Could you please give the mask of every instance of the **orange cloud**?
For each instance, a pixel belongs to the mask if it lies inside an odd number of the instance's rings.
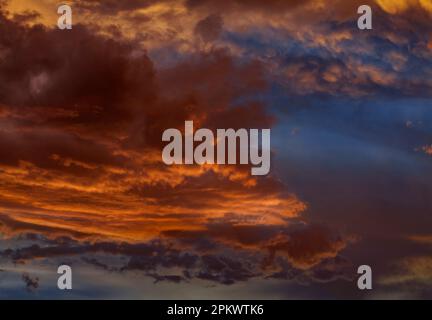
[[[101,2],[79,1],[75,13],[78,24],[65,36],[56,30],[52,15],[46,13],[55,3],[47,0],[37,4],[33,1],[25,8],[38,10],[42,15],[36,20],[17,20],[14,14],[23,10],[17,1],[9,4],[10,13],[0,12],[1,22],[11,30],[7,39],[0,37],[0,46],[5,49],[0,76],[0,213],[1,231],[7,238],[34,232],[51,239],[65,236],[81,241],[124,241],[135,244],[157,239],[172,240],[174,236],[191,237],[195,245],[208,235],[219,245],[269,256],[266,263],[271,265],[277,256],[284,258],[296,268],[305,269],[316,267],[322,261],[336,257],[347,244],[346,239],[334,235],[328,230],[306,225],[292,232],[291,227],[300,221],[308,206],[274,177],[251,177],[249,168],[240,166],[165,166],[161,160],[161,135],[164,129],[182,127],[185,120],[193,120],[200,126],[210,128],[272,128],[275,120],[259,97],[268,87],[266,62],[256,57],[241,59],[226,46],[214,44],[226,28],[233,31],[245,30],[256,24],[274,23],[275,27],[293,29],[281,12],[302,7],[305,1],[271,2],[269,8],[237,18],[245,4],[242,0],[232,4],[208,1],[199,6],[191,1],[185,2],[125,1],[114,5],[116,15],[112,18],[113,8]],[[283,70],[285,81],[296,78],[298,89],[322,92],[336,90],[341,77],[348,84],[351,70],[336,62],[323,69],[316,60],[309,64],[298,61]],[[349,32],[339,31],[325,38],[298,32],[298,38],[309,36],[310,46],[327,46],[333,50],[340,50],[340,43],[352,38]],[[187,53],[187,59],[171,60],[162,68],[148,50],[162,49],[167,45],[173,46],[171,52]],[[384,85],[392,83],[393,78],[376,68],[355,66],[363,76]],[[229,6],[228,14],[212,15],[210,7]],[[310,10],[316,12],[315,1],[309,1]],[[259,9],[263,4],[256,0],[253,5]]]
[[[411,235],[413,236],[409,236],[408,239],[415,242],[426,244],[432,244],[432,235]]]
[[[402,13],[406,11],[411,8],[421,8],[431,13],[432,13],[432,3],[428,0],[376,0],[377,4],[386,12],[392,14],[397,14]]]
[[[234,106],[237,101],[266,89],[266,81],[259,61],[239,63],[225,50],[197,53],[194,59],[176,64],[172,67],[158,70],[143,50],[133,42],[109,39],[83,26],[76,26],[65,41],[56,30],[39,26],[25,25],[3,15],[0,17],[14,32],[15,40],[8,43],[13,56],[6,56],[3,62],[17,81],[1,81],[0,92],[10,92],[2,97],[2,128],[0,132],[0,208],[5,220],[28,227],[33,225],[51,237],[57,236],[57,231],[50,235],[51,230],[70,231],[73,236],[78,232],[95,237],[137,242],[155,238],[164,231],[179,228],[183,230],[199,230],[210,221],[231,214],[249,217],[237,223],[258,223],[264,225],[285,225],[287,219],[297,218],[307,206],[294,195],[287,193],[279,182],[271,177],[259,179],[250,176],[249,168],[238,166],[165,166],[161,159],[161,134],[166,128],[177,127],[186,120],[196,119],[198,124],[211,128],[270,127],[274,121],[261,102],[248,99]],[[20,37],[26,37],[26,46],[17,46]],[[3,72],[0,77],[10,77]]]
[[[428,155],[432,155],[432,145],[427,145],[425,146],[424,146],[421,148],[424,153]]]

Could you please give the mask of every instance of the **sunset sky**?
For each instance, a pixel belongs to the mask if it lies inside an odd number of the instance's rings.
[[[276,299],[432,299],[432,0],[79,0],[66,2],[73,10],[73,30],[60,30],[57,26],[59,2],[50,0],[0,0],[0,298],[84,298],[191,299],[195,298]],[[166,165],[161,160],[163,130],[183,127],[186,120],[193,120],[196,128],[271,128],[271,170],[267,176],[252,176],[248,165]],[[73,291],[57,290],[57,266],[67,264],[73,268]],[[357,288],[357,268],[365,263],[373,269],[373,290],[361,291]],[[373,30],[359,30],[357,8],[365,4],[373,8]]]

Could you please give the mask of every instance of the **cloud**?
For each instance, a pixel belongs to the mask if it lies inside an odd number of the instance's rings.
[[[421,148],[424,153],[428,155],[432,155],[432,145],[427,145],[425,146],[424,146]]]
[[[216,245],[209,245],[213,241],[226,245],[230,247],[264,253],[263,264],[264,267],[270,267],[275,264],[277,257],[283,257],[294,268],[307,270],[317,265],[327,258],[333,258],[339,255],[342,250],[353,240],[349,237],[335,234],[329,230],[321,226],[315,225],[282,226],[238,225],[233,225],[229,223],[217,222],[208,225],[206,230],[198,231],[166,230],[163,234],[169,238],[176,239],[189,246],[200,248],[204,248],[204,250],[213,250]]]
[[[203,42],[211,42],[217,39],[220,35],[222,31],[223,25],[223,21],[220,15],[213,14],[208,16],[197,23],[195,27],[195,31],[197,35],[199,35]]]
[[[432,258],[429,256],[416,255],[418,256],[410,256],[402,258],[393,265],[394,270],[380,279],[380,283],[387,286],[393,286],[402,285],[406,287],[412,285],[416,286],[416,292],[422,292],[423,288],[427,290],[432,283]],[[421,245],[430,246],[432,243],[432,236],[428,234],[409,235],[408,239],[413,242]]]
[[[375,0],[382,9],[391,14],[399,14],[404,12],[410,9],[415,8],[422,9],[432,14],[432,4],[427,0]]]
[[[359,99],[365,96],[394,97],[430,96],[431,89],[427,33],[431,31],[423,10],[394,9],[398,14],[388,15],[391,6],[374,6],[375,33],[359,33],[355,26],[359,1],[192,1],[138,1],[77,1],[77,23],[67,35],[55,29],[55,19],[44,13],[13,17],[4,11],[0,16],[1,32],[0,37],[0,218],[3,235],[10,240],[28,231],[43,235],[55,243],[6,250],[2,253],[14,261],[70,256],[110,272],[141,271],[158,281],[179,282],[202,279],[228,284],[259,277],[298,279],[306,277],[312,281],[332,281],[345,277],[346,261],[340,256],[352,239],[327,228],[308,223],[302,216],[310,206],[273,175],[260,179],[250,176],[246,167],[236,166],[165,166],[160,162],[161,134],[165,128],[181,128],[185,120],[192,120],[199,126],[211,128],[231,127],[272,128],[277,121],[265,97],[276,87],[282,87],[286,97],[343,97]],[[91,256],[100,253],[127,257],[127,262],[116,268]],[[56,244],[56,238],[69,236],[72,242]],[[212,46],[199,47],[197,37]],[[182,270],[178,275],[173,272],[176,267]]]
[[[195,57],[204,48],[196,43],[196,34],[207,43],[219,39],[211,48],[228,48],[231,53],[242,58],[252,56],[265,63],[264,71],[283,85],[304,94],[314,93],[350,96],[380,95],[431,96],[431,83],[429,79],[432,72],[431,68],[420,68],[431,56],[428,47],[432,30],[427,13],[428,0],[372,1],[351,0],[272,1],[264,3],[257,1],[182,1],[178,2],[137,0],[109,6],[103,1],[82,1],[77,4],[79,9],[92,7],[77,17],[78,21],[96,33],[109,34],[117,40],[126,38],[132,40],[137,47],[145,48],[157,65],[174,64],[189,54]],[[356,28],[357,8],[365,4],[372,5],[374,14],[374,32],[361,32]],[[44,74],[35,74],[33,81],[36,90],[44,83]],[[114,28],[112,17],[108,9],[117,12]],[[287,61],[296,61],[298,65],[287,68]],[[222,21],[224,33],[221,38]],[[314,68],[309,64],[315,62]]]
[[[427,244],[432,244],[432,235],[412,235],[407,238],[410,240],[418,243]]]
[[[157,68],[143,48],[132,40],[111,38],[78,23],[66,37],[58,30],[41,25],[26,25],[11,19],[3,12],[0,21],[9,32],[0,34],[0,41],[4,54],[0,64],[0,103],[1,107],[0,154],[0,204],[8,236],[16,235],[14,230],[26,230],[30,225],[46,235],[69,232],[72,237],[105,237],[131,241],[151,239],[165,230],[178,226],[188,229],[199,229],[201,224],[231,212],[237,215],[250,215],[263,224],[279,224],[290,218],[298,216],[307,207],[300,199],[285,190],[283,185],[271,176],[261,179],[251,177],[246,166],[214,166],[166,167],[161,161],[161,134],[166,128],[181,127],[185,120],[195,120],[196,125],[213,129],[224,127],[268,128],[274,124],[274,117],[269,114],[267,105],[255,96],[268,88],[262,63],[255,59],[239,60],[227,50],[219,48],[194,54],[190,58],[165,68]],[[212,28],[221,21],[211,16],[208,22]]]
[[[82,9],[94,11],[98,11],[105,14],[117,14],[123,11],[130,11],[148,8],[149,7],[159,2],[163,2],[165,1],[149,0],[127,0],[119,2],[114,0],[102,1],[79,0],[74,3],[79,9]]]
[[[292,264],[294,266],[300,269],[308,269],[318,264],[326,258],[335,258],[347,244],[347,239],[337,236],[336,237],[328,230],[320,226],[314,226],[312,225],[293,232],[288,234],[283,234],[279,235],[274,238],[269,240],[265,247],[270,251],[270,259],[273,259],[276,254],[279,253],[287,258]]]
[[[226,9],[239,10],[252,10],[257,9],[274,11],[272,10],[289,10],[298,7],[305,6],[310,0],[303,1],[299,0],[288,0],[284,1],[278,0],[274,0],[268,1],[264,4],[260,1],[256,0],[248,1],[243,0],[225,1],[203,0],[188,0],[185,5],[192,9],[196,8],[209,7],[213,9],[226,10]]]
[[[41,224],[42,225],[15,220],[12,218],[4,215],[0,215],[0,231],[5,235],[12,236],[16,236],[22,234],[33,233],[48,234],[53,237],[66,236],[70,235],[76,238],[87,238],[91,237],[91,234],[86,234],[82,232],[76,230],[72,230],[65,228],[57,227],[52,227]]]
[[[110,241],[100,242],[79,241],[66,237],[59,237],[51,240],[43,237],[38,237],[38,244],[3,250],[0,255],[4,259],[9,259],[14,263],[26,264],[36,260],[49,261],[54,262],[77,258],[86,263],[106,272],[115,272],[119,273],[136,272],[148,277],[154,278],[156,282],[165,281],[177,283],[191,281],[199,279],[226,285],[257,278],[282,278],[298,281],[325,282],[341,278],[346,279],[346,269],[350,262],[338,259],[336,255],[323,253],[329,249],[319,243],[311,243],[316,240],[304,231],[304,236],[310,248],[315,246],[314,253],[309,252],[308,256],[315,255],[314,263],[305,264],[303,259],[293,255],[289,257],[284,253],[280,254],[272,248],[272,252],[267,251],[264,245],[270,241],[282,231],[268,227],[266,231],[261,232],[251,229],[249,233],[241,228],[233,228],[231,232],[225,231],[221,237],[215,237],[209,226],[209,232],[184,234],[171,237],[175,233],[152,241],[138,243],[114,242]],[[199,245],[206,239],[213,244],[209,247]],[[186,237],[193,238],[189,245]],[[292,245],[296,247],[295,240],[293,235]],[[258,235],[258,239],[254,239],[253,234]],[[289,228],[284,228],[287,235]]]
[[[23,273],[22,275],[22,279],[24,282],[26,286],[27,291],[31,292],[39,288],[39,278],[35,277],[36,278],[32,278],[28,273]]]
[[[397,264],[399,271],[391,275],[382,278],[379,282],[385,285],[392,285],[412,283],[416,283],[425,286],[429,286],[432,282],[432,258],[429,256],[417,256],[415,257],[409,257],[403,259]]]

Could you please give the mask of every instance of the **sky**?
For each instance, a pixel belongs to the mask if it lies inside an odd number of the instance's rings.
[[[432,299],[432,0],[217,0],[79,0],[67,2],[73,13],[73,30],[60,30],[57,26],[59,2],[50,0],[1,0],[0,5],[0,299],[414,299]],[[271,170],[267,176],[251,176],[249,165],[165,165],[161,159],[163,130],[183,127],[186,120],[193,120],[196,128],[271,128]],[[57,267],[65,263],[73,269],[73,290],[60,291],[57,287]],[[357,289],[357,267],[368,264],[373,270],[373,290]],[[373,30],[358,30],[359,5],[370,5],[373,15]]]

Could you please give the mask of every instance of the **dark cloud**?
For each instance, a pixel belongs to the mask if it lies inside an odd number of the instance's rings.
[[[316,225],[305,225],[303,224],[287,226],[238,226],[218,223],[208,225],[206,230],[200,231],[192,231],[172,230],[164,231],[162,234],[170,238],[174,238],[188,245],[204,248],[213,248],[207,244],[212,239],[235,248],[238,247],[245,249],[254,249],[258,252],[267,253],[263,261],[264,266],[274,265],[276,256],[281,256],[287,259],[287,261],[297,268],[301,268],[308,269],[318,264],[324,259],[336,257],[347,245],[351,241],[349,237],[345,237],[333,233],[327,228]]]
[[[223,25],[223,18],[219,15],[214,14],[208,16],[197,23],[195,27],[195,33],[205,42],[211,42],[217,40],[220,35],[222,31]]]
[[[272,259],[277,252],[287,257],[289,261],[299,268],[308,268],[319,263],[325,258],[329,258],[337,256],[340,250],[342,250],[347,244],[347,240],[337,235],[336,236],[329,230],[320,226],[314,225],[310,225],[287,234],[281,234],[270,240],[266,246],[270,252],[270,259]]]
[[[32,277],[27,273],[23,273],[22,275],[22,279],[24,282],[26,286],[27,291],[29,291],[31,292],[39,288],[39,278],[37,277]]]
[[[256,228],[245,229],[232,227],[210,228],[201,234],[189,232],[166,232],[165,238],[144,243],[92,242],[83,242],[61,237],[51,240],[38,238],[39,244],[13,249],[3,250],[0,255],[16,263],[24,263],[37,259],[57,259],[67,257],[80,257],[83,262],[109,272],[117,272],[140,271],[158,281],[166,281],[177,282],[195,278],[216,282],[227,285],[258,277],[279,277],[289,278],[286,274],[293,274],[293,279],[306,277],[311,281],[331,281],[332,279],[343,278],[348,262],[338,258],[338,251],[344,246],[326,237],[320,228],[315,227],[293,230],[288,237],[288,229],[260,231]],[[128,262],[117,265],[99,259],[104,256],[125,257]],[[182,270],[182,275],[164,274],[161,270]],[[213,243],[211,248],[200,245],[203,240]],[[286,234],[285,243],[280,240],[282,234]],[[184,241],[189,236],[193,241]],[[253,235],[257,236],[254,240]]]
[[[174,283],[179,283],[187,280],[182,276],[176,275],[161,275],[153,273],[150,274],[147,274],[147,276],[149,276],[155,279],[154,283],[157,283],[162,281]]]
[[[30,107],[43,107],[52,114],[36,113],[33,119],[26,120],[43,125],[48,121],[64,125],[79,125],[101,130],[108,122],[113,133],[126,121],[131,122],[138,111],[154,98],[154,72],[151,61],[143,54],[133,57],[134,48],[132,44],[117,42],[92,34],[84,27],[77,25],[66,37],[58,30],[49,30],[37,25],[30,28],[26,28],[1,16],[3,27],[11,31],[0,35],[0,43],[5,53],[0,66],[0,74],[3,82],[0,88],[0,100],[3,105],[17,108]]]
[[[198,55],[190,62],[179,64],[156,75],[156,71],[144,50],[132,42],[111,39],[96,35],[82,25],[77,25],[66,35],[58,30],[48,29],[39,25],[26,27],[1,15],[0,20],[3,30],[9,30],[0,34],[0,45],[3,49],[3,58],[0,64],[0,104],[6,108],[9,123],[13,120],[15,126],[22,127],[56,128],[61,130],[61,135],[78,134],[84,139],[92,139],[97,136],[119,143],[128,148],[160,145],[161,132],[168,127],[178,127],[187,119],[205,116],[214,125],[219,125],[227,120],[238,127],[238,119],[242,120],[242,126],[254,126],[257,122],[266,127],[269,121],[262,105],[256,102],[247,103],[231,109],[234,100],[265,88],[264,74],[258,62],[243,63],[239,66],[226,51],[217,51]],[[220,21],[211,15],[198,29],[200,34],[213,37]],[[64,142],[64,136],[49,138]],[[40,152],[41,158],[47,153]],[[35,135],[34,140],[42,140]],[[84,144],[78,148],[86,149]]]

